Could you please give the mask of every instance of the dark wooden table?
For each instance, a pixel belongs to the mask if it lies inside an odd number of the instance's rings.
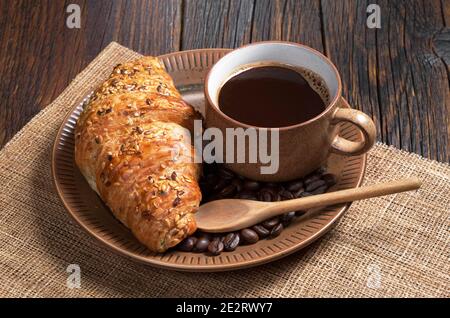
[[[246,43],[264,40],[287,40],[303,43],[325,53],[337,65],[342,77],[344,95],[353,107],[363,110],[376,121],[379,140],[433,159],[450,162],[450,93],[449,89],[450,55],[450,0],[397,1],[353,0],[281,0],[179,0],[131,1],[94,0],[90,1],[72,0],[65,1],[55,0],[42,1],[32,0],[0,0],[0,147],[4,145],[12,136],[38,112],[52,101],[89,62],[111,41],[116,41],[143,54],[155,55],[180,50],[209,47],[238,47]],[[66,28],[67,6],[73,3],[79,4],[81,9],[81,29]],[[376,2],[381,8],[381,29],[366,27],[367,6]]]

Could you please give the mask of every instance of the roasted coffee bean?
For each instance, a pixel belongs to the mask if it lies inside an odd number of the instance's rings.
[[[243,184],[241,180],[237,178],[235,178],[232,182],[231,184],[235,186],[236,191],[238,192],[242,191],[242,184]]]
[[[233,232],[226,235],[223,242],[225,251],[233,251],[236,249],[240,242],[240,237],[238,233],[233,233]]]
[[[214,186],[213,184],[213,191],[218,192],[228,185],[229,184],[228,180],[224,179],[220,179]]]
[[[336,176],[330,173],[328,173],[321,176],[321,179],[325,181],[328,187],[330,187],[336,184],[337,183],[337,179]]]
[[[294,180],[296,181],[292,181],[287,184],[286,187],[287,190],[292,192],[296,192],[300,189],[303,188],[303,181],[301,180]]]
[[[292,193],[290,191],[286,190],[283,190],[279,192],[279,194],[281,197],[281,198],[286,200],[293,199],[294,197]]]
[[[208,244],[208,252],[212,255],[216,256],[220,254],[224,249],[224,245],[220,240],[220,238],[216,238]]]
[[[251,191],[255,191],[259,189],[260,187],[260,183],[256,181],[255,181],[248,180],[243,183],[243,189]]]
[[[304,215],[306,212],[307,211],[303,211],[299,210],[301,211],[296,211],[295,214],[296,218],[297,217]]]
[[[231,184],[226,186],[217,194],[222,197],[227,197],[233,195],[236,191],[236,186],[233,184]]]
[[[258,194],[258,200],[261,201],[268,202],[272,202],[272,193],[266,189],[262,189]]]
[[[270,230],[280,222],[279,218],[277,217],[270,219],[263,222],[262,221],[262,225],[267,229]]]
[[[303,192],[305,191],[303,187],[301,188],[294,193],[293,194],[294,197],[296,198],[300,198]]]
[[[240,231],[240,235],[244,242],[248,244],[252,244],[256,243],[259,239],[258,235],[254,230],[250,229],[247,228]]]
[[[286,227],[288,225],[289,225],[294,218],[295,216],[295,212],[290,212],[283,214],[280,218],[281,223]]]
[[[308,176],[304,179],[304,182],[305,187],[306,189],[307,185],[321,178],[320,177],[320,176],[316,174],[312,174]]]
[[[255,200],[255,201],[259,199],[254,195],[255,194],[242,192],[240,193],[236,196],[236,197],[240,199]]]
[[[301,193],[300,197],[306,197],[311,196],[313,195],[309,192],[304,191],[304,192]]]
[[[182,251],[188,252],[192,251],[192,250],[195,245],[197,241],[197,238],[193,237],[189,237],[185,239],[178,245],[178,249]]]
[[[321,175],[325,173],[326,172],[326,168],[325,167],[321,167],[319,168],[313,173]]]
[[[259,192],[268,192],[272,194],[276,192],[277,190],[277,188],[273,187],[266,186],[262,188]]]
[[[326,183],[324,180],[319,179],[312,182],[307,185],[305,190],[308,192],[311,192],[318,188],[323,186],[327,184]]]
[[[235,176],[235,174],[231,171],[230,170],[225,168],[221,168],[219,171],[219,176],[225,179],[233,179]]]
[[[213,235],[211,233],[203,232],[199,232],[198,231],[197,236],[199,239],[202,238],[206,238],[207,240],[211,240],[213,239]]]
[[[282,200],[281,196],[280,196],[279,192],[276,192],[272,193],[272,202],[277,202]],[[284,191],[283,189],[282,191]]]
[[[210,243],[210,241],[208,238],[202,237],[198,239],[193,249],[194,252],[201,253],[206,251],[207,250]]]
[[[320,187],[311,192],[311,194],[315,195],[320,194],[322,194],[326,192],[328,188],[327,185],[324,185]]]
[[[251,228],[258,234],[259,238],[263,238],[267,237],[270,233],[264,226],[260,225],[256,225]]]
[[[283,224],[279,223],[279,224],[272,228],[272,229],[270,233],[270,237],[274,238],[275,237],[279,236],[282,231],[284,227],[283,228]]]

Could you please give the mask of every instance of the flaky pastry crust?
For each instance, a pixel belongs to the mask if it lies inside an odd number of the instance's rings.
[[[135,61],[117,65],[108,79],[94,91],[93,95],[80,116],[75,131],[75,162],[91,187],[95,190],[110,209],[116,218],[129,228],[138,240],[153,251],[162,252],[177,244],[196,230],[194,215],[202,198],[198,183],[201,165],[193,163],[194,150],[189,133],[193,127],[193,121],[200,118],[199,114],[189,105],[183,101],[171,78],[166,72],[162,63],[155,57],[144,57]]]

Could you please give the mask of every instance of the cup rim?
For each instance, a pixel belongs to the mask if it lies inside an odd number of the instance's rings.
[[[220,58],[211,68],[206,75],[204,87],[204,93],[209,105],[209,107],[214,109],[214,111],[237,126],[248,128],[265,129],[271,130],[272,129],[277,129],[281,131],[295,128],[305,126],[319,119],[327,114],[341,98],[342,92],[342,84],[340,75],[334,63],[326,56],[320,52],[308,46],[299,43],[287,41],[257,41],[259,42],[250,43],[230,51]],[[264,127],[246,124],[235,119],[227,115],[220,110],[219,106],[214,103],[209,95],[208,84],[210,76],[214,69],[215,65],[227,55],[251,46],[256,46],[262,44],[267,44],[269,43],[287,45],[299,47],[319,56],[329,65],[335,74],[338,84],[336,93],[334,97],[320,114],[306,121],[294,125],[279,127]]]

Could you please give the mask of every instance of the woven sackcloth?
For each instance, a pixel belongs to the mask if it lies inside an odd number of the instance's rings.
[[[178,297],[340,297],[446,297],[450,296],[449,263],[450,166],[378,143],[370,152],[366,172],[365,185],[411,176],[419,176],[423,181],[423,187],[418,191],[405,193],[355,202],[332,231],[308,248],[273,263],[245,270],[222,273],[185,273],[153,268],[113,253],[87,234],[72,221],[54,190],[50,166],[51,151],[57,130],[68,110],[109,74],[115,64],[138,57],[140,55],[113,42],[82,71],[55,101],[38,114],[0,152],[0,297],[155,297],[159,296]],[[68,264],[79,264],[81,271],[81,287],[67,288]]]

